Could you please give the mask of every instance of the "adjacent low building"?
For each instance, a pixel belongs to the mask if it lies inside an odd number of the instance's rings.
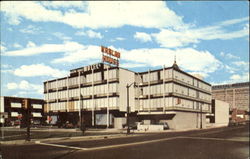
[[[131,123],[138,121],[152,124],[167,123],[171,129],[184,129],[205,127],[206,113],[211,112],[211,85],[208,83],[181,70],[176,63],[170,67],[165,67],[155,70],[149,70],[145,72],[135,72],[116,66],[109,65],[104,63],[98,63],[93,65],[83,67],[71,70],[69,76],[62,78],[46,81],[44,83],[45,107],[44,105],[45,113],[51,117],[53,123],[64,123],[68,122],[77,126],[81,120],[88,127],[120,127],[125,124],[127,112],[127,101],[129,101],[129,114]],[[127,91],[128,84],[130,86]]]
[[[218,127],[223,126],[228,126],[229,122],[229,103],[219,100],[212,99],[212,103],[211,108],[212,109],[211,113],[208,113],[207,115],[207,119],[209,124],[207,125],[212,126]]]
[[[1,96],[0,107],[0,112],[1,116],[0,121],[2,126],[3,123],[6,126],[14,126],[18,125],[25,126],[26,124],[27,119],[27,115],[30,114],[31,124],[36,125],[40,125],[45,121],[44,118],[44,110],[43,112],[44,101],[43,99],[25,98],[17,97]]]

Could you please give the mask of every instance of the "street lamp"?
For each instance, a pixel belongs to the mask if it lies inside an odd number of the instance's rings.
[[[133,85],[135,85],[135,82],[134,82],[130,84],[127,84],[126,89],[127,87],[127,134],[131,133],[130,132],[129,121],[129,88]]]
[[[82,134],[84,134],[85,128],[84,124],[83,123],[83,118],[82,120],[83,116],[83,111],[82,113],[83,105],[83,99],[82,101],[83,97],[81,93],[80,99],[81,97],[80,103],[81,101],[80,106],[80,130],[82,130]]]

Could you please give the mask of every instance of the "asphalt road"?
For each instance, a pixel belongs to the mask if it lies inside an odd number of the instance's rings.
[[[88,140],[72,139],[71,140],[43,142],[34,144],[18,145],[1,145],[3,159],[27,159],[31,158],[52,159],[94,159],[130,159],[128,158],[137,159],[212,159],[249,159],[249,126],[238,126],[236,127],[232,127],[202,130],[183,132],[168,132],[142,135],[138,135],[116,138],[109,138]]]

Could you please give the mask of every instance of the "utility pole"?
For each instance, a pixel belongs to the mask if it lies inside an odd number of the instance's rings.
[[[129,121],[130,118],[129,115],[130,111],[129,106],[129,88],[133,85],[135,85],[134,81],[133,83],[129,84],[131,85],[127,84],[126,89],[127,87],[127,134],[131,133],[130,132]]]
[[[82,101],[83,98],[81,94],[80,98],[81,96],[81,100],[79,101],[81,101],[80,106],[80,114],[81,112],[80,121],[80,128],[82,131],[83,136],[85,131],[85,126],[83,122],[83,114],[82,110],[83,106],[83,99]]]
[[[128,83],[126,87],[127,89],[127,134],[131,133],[130,132],[129,123],[129,87]]]

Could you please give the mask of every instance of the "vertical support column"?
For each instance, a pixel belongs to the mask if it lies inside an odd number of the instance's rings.
[[[151,93],[150,80],[151,79],[150,72],[151,71],[149,68],[148,75],[148,82],[149,94],[149,98],[148,96],[149,103],[148,101],[149,105],[149,112],[151,112]]]
[[[138,72],[137,75],[138,79],[137,77],[138,80],[137,85],[137,101],[138,107],[137,105],[138,112],[139,114],[140,110],[140,87],[139,89],[140,81],[140,77]]]
[[[165,65],[163,65],[163,101],[164,105],[163,108],[163,112],[165,115],[166,107],[166,94],[165,96],[166,91],[165,80],[166,76],[165,78]]]
[[[57,111],[57,121],[58,119],[58,114],[59,116],[58,112],[60,108],[59,106],[59,102],[57,101],[59,101],[58,92],[58,79],[56,79],[56,101],[57,105],[56,103]]]
[[[49,82],[47,80],[47,87],[46,85],[47,94],[47,98],[46,103],[47,101],[46,105],[47,103],[47,112],[51,111],[50,110],[49,103]]]
[[[95,124],[95,122],[94,119],[95,121],[94,116],[94,70],[92,67],[92,126],[96,125]]]
[[[67,75],[67,109],[66,107],[68,113],[69,111],[69,77]]]
[[[107,106],[107,129],[109,126],[109,65],[107,68],[107,103],[108,101]]]
[[[79,95],[79,104],[78,102],[79,110],[79,120],[81,126],[81,117],[82,119],[81,113],[81,109],[82,111],[81,106],[81,79],[80,81],[81,75],[79,70],[78,75],[78,81],[79,93],[78,91]]]

